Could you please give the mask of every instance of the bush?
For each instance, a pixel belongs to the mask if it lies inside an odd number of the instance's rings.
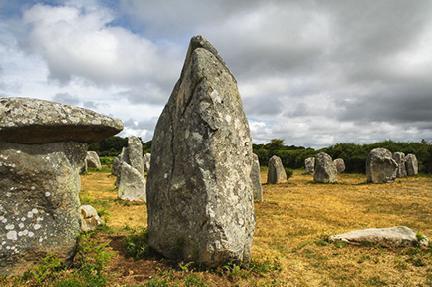
[[[286,168],[285,169],[287,175],[287,179],[291,177],[293,175],[293,171],[291,170],[292,169]]]

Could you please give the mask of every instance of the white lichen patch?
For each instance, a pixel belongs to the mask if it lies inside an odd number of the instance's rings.
[[[17,236],[17,232],[15,231],[9,231],[8,233],[7,231],[6,237],[7,239],[15,241],[18,239]]]
[[[39,230],[42,226],[39,224],[35,224],[33,228],[36,230]]]
[[[7,225],[6,225],[5,229],[8,230],[13,230],[15,228],[14,224],[9,224]]]
[[[49,192],[45,192],[45,196],[48,197],[52,196],[51,195],[51,193]]]

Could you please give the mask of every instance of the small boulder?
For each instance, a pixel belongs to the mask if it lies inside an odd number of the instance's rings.
[[[96,151],[88,151],[85,159],[87,168],[92,168],[101,169],[102,167],[99,156]]]
[[[394,152],[392,156],[392,157],[398,165],[397,171],[396,173],[396,177],[400,178],[401,177],[406,177],[407,175],[407,173],[405,163],[405,154],[402,152]]]
[[[270,159],[268,165],[268,178],[267,183],[271,184],[275,184],[287,182],[287,174],[284,166],[280,157],[273,155]]]
[[[306,173],[312,174],[314,173],[315,157],[309,157],[304,160],[305,170]]]
[[[376,148],[370,151],[366,163],[366,169],[367,181],[373,183],[384,183],[393,182],[396,176],[398,165],[392,157],[392,153],[387,149],[383,148]]]
[[[407,154],[405,158],[405,162],[406,170],[408,176],[413,176],[418,174],[418,162],[416,156],[413,154]]]
[[[260,165],[258,155],[254,154],[253,155],[253,164],[251,172],[251,176],[254,193],[254,200],[259,202],[263,201],[263,190],[261,182],[260,169]]]
[[[335,166],[336,166],[337,173],[342,173],[344,172],[346,167],[345,166],[344,160],[342,158],[338,158],[333,161]]]
[[[95,230],[99,225],[103,225],[104,221],[101,219],[96,210],[93,206],[89,205],[81,205],[79,209],[80,217],[81,221],[81,231],[86,232]]]
[[[425,237],[418,237],[416,232],[409,228],[404,226],[397,226],[399,227],[381,228],[372,228],[354,231],[333,236],[328,239],[333,242],[340,241],[355,245],[361,245],[376,244],[388,247],[424,246],[428,246],[428,239]]]
[[[315,160],[314,175],[313,173],[314,178],[314,182],[323,183],[332,183],[336,182],[336,177],[338,172],[334,163],[332,160],[331,156],[324,152],[321,152],[316,155]]]

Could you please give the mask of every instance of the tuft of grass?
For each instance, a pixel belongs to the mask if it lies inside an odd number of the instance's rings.
[[[143,230],[135,233],[126,237],[123,242],[127,256],[130,257],[134,258],[135,260],[140,259],[142,259],[151,255],[152,251],[147,242],[148,235],[147,234],[147,230]]]
[[[195,274],[188,274],[184,280],[184,286],[187,287],[206,287],[208,286],[203,279],[202,279]]]

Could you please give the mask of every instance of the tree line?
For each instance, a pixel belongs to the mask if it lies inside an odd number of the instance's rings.
[[[281,158],[285,167],[292,169],[304,168],[304,160],[308,157],[313,156],[321,151],[328,153],[333,159],[340,158],[344,159],[346,167],[346,172],[353,173],[364,173],[366,159],[370,150],[377,147],[383,147],[388,149],[392,152],[400,151],[406,154],[411,153],[415,154],[419,162],[419,171],[425,173],[432,173],[432,144],[423,140],[420,142],[404,143],[389,141],[367,144],[341,143],[319,149],[309,148],[301,146],[285,145],[283,140],[279,139],[272,139],[269,143],[263,144],[253,144],[254,153],[258,155],[261,165],[266,166],[271,156],[276,155]],[[89,149],[98,152],[100,156],[117,156],[121,151],[123,147],[127,146],[127,138],[115,136],[106,139],[98,143],[89,145]],[[151,141],[145,142],[143,142],[144,152],[150,152],[151,146]]]

